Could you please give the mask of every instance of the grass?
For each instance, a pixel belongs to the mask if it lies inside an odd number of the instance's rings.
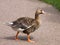
[[[41,0],[43,1],[54,6],[55,7],[59,10],[60,10],[60,0]]]

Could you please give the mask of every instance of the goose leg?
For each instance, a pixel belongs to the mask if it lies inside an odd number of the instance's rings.
[[[35,42],[30,39],[30,35],[28,35],[27,34],[28,42]]]
[[[16,38],[14,39],[19,40],[18,37],[19,31],[17,31]]]

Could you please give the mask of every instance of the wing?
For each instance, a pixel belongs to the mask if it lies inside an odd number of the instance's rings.
[[[12,27],[18,30],[18,31],[22,31],[21,32],[33,26],[33,24],[31,25],[27,25],[24,23],[19,23],[13,22],[13,23]]]
[[[15,22],[14,20],[12,27],[16,28],[23,31],[24,30],[25,30],[33,26],[33,19],[29,18],[28,18],[24,17],[26,18],[21,18],[16,20]]]
[[[18,30],[22,32],[27,29],[28,29],[34,25],[32,25],[28,26],[24,24],[19,24],[21,25],[17,25],[19,26]]]
[[[18,25],[17,26],[17,27],[25,30],[33,26],[33,24],[28,26],[29,25],[27,25],[23,23],[22,23]]]

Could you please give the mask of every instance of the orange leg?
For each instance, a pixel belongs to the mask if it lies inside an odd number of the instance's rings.
[[[27,35],[28,39],[28,42],[35,42],[30,39],[30,35]]]
[[[20,40],[18,38],[19,30],[16,35],[16,40]]]

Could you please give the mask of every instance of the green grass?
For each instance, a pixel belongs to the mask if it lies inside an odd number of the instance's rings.
[[[60,0],[41,0],[43,1],[54,6],[55,7],[59,10],[60,10]]]

